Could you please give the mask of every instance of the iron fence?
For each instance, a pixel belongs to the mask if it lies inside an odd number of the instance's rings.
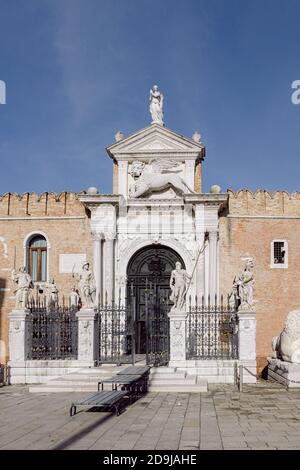
[[[76,316],[77,308],[63,305],[54,307],[50,309],[46,307],[45,303],[38,300],[31,300],[28,306],[29,312],[26,318],[26,358],[29,360],[47,360],[70,359],[77,359],[78,343],[78,322]]]
[[[120,301],[117,303],[107,303],[107,296],[104,304],[99,304],[96,311],[94,332],[95,358],[96,364],[109,363],[114,363],[118,364],[135,362],[134,337],[134,325],[133,304],[126,302],[124,306]],[[122,297],[119,294],[119,299]]]
[[[225,305],[222,296],[218,305],[217,297],[212,305],[209,297],[206,305],[203,297],[199,305],[196,298],[193,304],[190,296],[188,313],[186,321],[186,329],[187,359],[238,359],[238,320],[236,307],[231,305],[228,297]]]
[[[0,386],[3,386],[7,384],[7,366],[3,364],[0,364]]]

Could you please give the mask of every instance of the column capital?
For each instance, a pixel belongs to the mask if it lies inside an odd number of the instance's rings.
[[[11,320],[22,320],[26,318],[26,317],[30,312],[30,310],[28,309],[13,309],[9,314],[10,321]]]
[[[83,321],[93,320],[95,316],[95,310],[93,309],[80,309],[76,314],[76,318],[77,316],[78,320]]]
[[[114,241],[116,238],[116,232],[109,232],[105,234],[105,240],[106,242],[110,241]]]
[[[93,241],[102,241],[100,240],[104,239],[104,237],[102,232],[91,231],[91,234]]]
[[[216,228],[212,229],[209,229],[208,231],[209,235],[209,239],[217,238],[219,234],[219,230]]]

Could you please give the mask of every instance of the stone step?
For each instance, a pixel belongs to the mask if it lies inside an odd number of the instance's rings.
[[[80,375],[75,375],[69,376],[71,375],[65,375],[57,378],[55,381],[61,382],[62,381],[76,382],[77,381],[90,383],[91,382],[97,382],[110,377],[113,375],[108,373],[106,374],[92,376]]]
[[[68,392],[92,392],[97,391],[97,384],[84,384],[80,385],[76,384],[65,384],[51,383],[53,384],[47,383],[49,384],[35,385],[29,387],[29,392],[32,393],[54,393],[61,392],[59,393]]]
[[[201,376],[222,375],[230,375],[234,374],[235,370],[234,368],[230,367],[206,367],[202,368],[190,368],[186,369],[187,373],[189,374]]]
[[[177,370],[178,369],[174,367],[162,366],[160,367],[152,367],[150,370],[150,374],[159,373],[170,374],[174,374]]]
[[[172,384],[176,385],[195,384],[196,382],[196,377],[188,379],[178,379],[174,378],[166,379],[151,379],[149,383],[150,383],[151,386],[158,385],[164,386],[165,385]]]
[[[79,374],[90,375],[98,374],[100,375],[109,373],[114,374],[115,374],[121,371],[127,367],[128,366],[118,366],[120,367],[114,366],[101,366],[103,367],[98,367],[86,369],[79,369],[79,370],[75,372]]]
[[[185,384],[175,385],[177,384],[159,385],[160,386],[150,384],[149,388],[149,392],[159,392],[180,393],[198,393],[207,392],[207,382],[202,380],[200,383],[195,384]]]
[[[151,381],[153,378],[163,378],[168,379],[173,377],[180,378],[184,379],[186,376],[187,375],[185,371],[179,372],[175,372],[172,374],[163,372],[155,371],[149,375]]]

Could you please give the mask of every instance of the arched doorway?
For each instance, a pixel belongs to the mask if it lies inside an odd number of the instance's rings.
[[[133,296],[135,304],[135,348],[137,354],[146,354],[148,363],[163,364],[168,363],[169,351],[169,320],[167,315],[172,305],[169,299],[170,295],[170,278],[171,272],[175,267],[176,262],[181,262],[183,268],[186,268],[182,259],[172,248],[161,245],[151,245],[141,249],[134,254],[130,260],[127,268],[128,290],[128,299]]]

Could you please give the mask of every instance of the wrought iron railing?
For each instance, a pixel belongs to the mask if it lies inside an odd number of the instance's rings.
[[[134,362],[134,344],[133,325],[134,321],[133,316],[133,311],[129,302],[122,304],[120,299],[117,303],[108,303],[107,296],[104,304],[99,303],[95,315],[94,341],[95,349],[95,361],[100,364],[105,363],[114,363],[118,364]],[[119,294],[119,299],[122,297]]]
[[[45,303],[38,300],[31,300],[28,306],[29,312],[26,318],[26,356],[28,360],[47,360],[70,359],[77,359],[78,343],[78,322],[76,316],[77,308],[69,307],[64,305],[51,308],[47,308]]]
[[[0,386],[6,385],[7,383],[7,366],[3,364],[0,364]]]
[[[189,303],[188,313],[186,321],[186,331],[187,359],[238,359],[238,324],[237,311],[235,306],[230,305],[228,297],[225,304],[222,296],[218,304],[216,297],[213,304],[208,297],[207,304],[203,297],[199,303],[196,297],[193,303],[190,296]]]

